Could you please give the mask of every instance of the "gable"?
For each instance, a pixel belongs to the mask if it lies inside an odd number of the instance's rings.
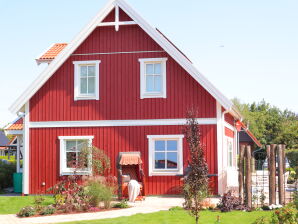
[[[187,110],[195,105],[198,107],[200,118],[216,118],[216,100],[198,83],[166,52],[147,34],[137,25],[131,25],[120,28],[116,33],[114,27],[97,27],[90,35],[42,87],[34,95],[30,101],[30,118],[31,122],[42,121],[107,120],[155,119],[175,119],[184,118]],[[167,99],[140,99],[140,58],[167,58]],[[74,101],[74,68],[73,61],[85,61],[88,60],[100,60],[100,72],[99,90],[100,100],[80,101]]]
[[[22,108],[30,99],[69,57],[94,30],[97,26],[102,25],[103,20],[109,15],[112,10],[117,9],[115,10],[121,9],[136,23],[165,51],[199,83],[225,108],[238,117],[240,117],[236,110],[234,108],[232,102],[228,99],[211,84],[192,64],[189,60],[184,57],[182,53],[178,50],[162,35],[158,31],[152,27],[137,13],[123,0],[110,0],[107,4],[96,16],[78,35],[52,62],[41,74],[13,104],[10,108],[10,112],[16,113],[22,109]],[[115,26],[116,31],[121,22],[117,22]]]

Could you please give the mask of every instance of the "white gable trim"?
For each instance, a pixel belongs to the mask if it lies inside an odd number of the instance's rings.
[[[106,5],[95,17],[70,43],[52,62],[37,78],[25,91],[12,105],[9,109],[13,113],[17,113],[23,106],[42,86],[57,70],[67,59],[74,51],[89,35],[102,21],[106,16],[115,6],[119,7],[126,13],[155,41],[195,79],[199,83],[226,109],[233,112],[234,111],[233,103],[220,92],[215,86],[193,66],[191,62],[186,59],[184,55],[180,52],[164,37],[155,29],[150,25],[133,9],[123,0],[110,0]],[[238,113],[234,112],[233,115],[238,115]]]

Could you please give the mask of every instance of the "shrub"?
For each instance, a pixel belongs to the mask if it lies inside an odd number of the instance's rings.
[[[293,203],[298,211],[298,191],[295,191],[293,195]]]
[[[261,207],[264,211],[270,210],[269,206],[265,205]]]
[[[43,209],[43,205],[42,204],[45,199],[42,195],[38,195],[34,196],[34,206],[37,212],[39,212]]]
[[[13,173],[17,172],[16,171],[16,166],[15,162],[5,162],[1,160],[0,161],[0,190],[5,188],[10,187],[13,185]]]
[[[298,177],[298,149],[288,149],[290,150],[286,150],[286,156],[288,160],[290,167],[294,169],[296,176],[295,174],[295,179],[297,179]]]
[[[175,206],[173,207],[172,207],[168,210],[171,211],[182,211],[185,209],[179,206]]]
[[[27,217],[32,216],[36,214],[36,211],[34,207],[30,206],[25,206],[27,207],[22,208],[17,215],[17,216],[22,217]]]
[[[93,206],[98,206],[100,202],[104,202],[104,208],[108,209],[109,208],[111,207],[111,203],[116,187],[115,178],[110,176],[111,177],[106,177],[88,178],[90,179],[86,181],[85,193],[89,198],[89,203]]]
[[[48,190],[52,190],[54,194],[55,203],[55,207],[59,210],[61,210],[65,212],[78,211],[85,211],[89,209],[90,207],[89,201],[89,197],[85,194],[84,188],[81,184],[80,186],[77,182],[80,177],[78,176],[73,175],[63,178],[63,180],[58,183]]]
[[[272,219],[271,223],[274,224],[297,224],[298,222],[298,213],[297,209],[293,206],[288,205],[275,211],[272,215]]]
[[[258,218],[251,224],[270,224],[270,222],[268,218],[263,216]]]
[[[230,191],[226,193],[225,193],[222,198],[221,201],[218,206],[222,212],[228,212],[232,210],[248,210],[248,209],[245,205],[241,204],[241,199],[232,195],[231,191]]]
[[[38,214],[43,215],[47,215],[54,214],[56,212],[56,208],[52,205],[48,205],[48,206],[42,208],[41,212]]]
[[[89,201],[92,207],[97,207],[101,201],[102,196],[104,189],[103,190],[104,186],[101,183],[97,182],[89,182],[89,183],[86,188],[86,194],[90,197]]]
[[[128,208],[129,206],[126,200],[122,200],[122,201],[117,203],[113,205],[113,208]]]

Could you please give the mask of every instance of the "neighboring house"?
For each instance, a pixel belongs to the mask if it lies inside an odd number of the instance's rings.
[[[9,149],[14,153],[12,154],[16,156],[16,169],[17,173],[22,172],[22,164],[21,160],[23,159],[23,134],[24,134],[23,130],[23,126],[24,120],[22,117],[19,117],[5,127],[4,130],[5,134],[8,135],[12,135],[14,136],[9,143]]]
[[[117,160],[120,152],[133,151],[140,152],[146,179],[145,193],[150,195],[167,194],[176,194],[189,158],[188,146],[182,131],[187,111],[193,107],[198,109],[198,121],[201,126],[203,143],[205,148],[210,177],[210,186],[214,194],[222,194],[231,186],[237,186],[237,162],[238,138],[235,122],[241,120],[241,116],[234,107],[233,103],[211,84],[194,66],[189,59],[162,34],[150,25],[123,0],[111,0],[69,44],[54,44],[36,60],[38,64],[45,63],[50,64],[10,107],[11,112],[24,115],[23,138],[24,143],[23,194],[44,193],[60,180],[61,176],[73,173],[73,169],[68,165],[74,154],[79,152],[81,143],[88,142],[105,151],[111,160],[111,174],[117,176]],[[227,183],[227,178],[235,180]],[[83,171],[77,174],[89,174]]]
[[[8,149],[9,139],[8,139],[3,131],[0,131],[0,156],[4,156],[8,153]]]

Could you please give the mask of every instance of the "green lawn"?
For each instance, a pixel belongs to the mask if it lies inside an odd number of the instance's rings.
[[[147,224],[188,224],[195,223],[194,218],[189,216],[186,211],[161,211],[156,213],[144,214],[139,214],[128,217],[124,217],[109,219],[97,220],[89,221],[88,219],[88,224],[134,224],[138,223]],[[200,224],[215,224],[218,216],[220,216],[220,224],[250,224],[257,218],[261,216],[265,216],[270,217],[273,212],[265,211],[259,211],[249,212],[235,211],[226,213],[207,211],[201,211],[201,217],[199,221]],[[67,224],[85,224],[87,221],[79,221],[77,222],[67,222]]]
[[[0,214],[16,214],[21,208],[26,206],[29,205],[33,205],[34,200],[34,196],[1,196],[0,194]],[[49,196],[45,196],[45,198],[44,205],[48,205],[54,202],[53,199],[53,197]]]

